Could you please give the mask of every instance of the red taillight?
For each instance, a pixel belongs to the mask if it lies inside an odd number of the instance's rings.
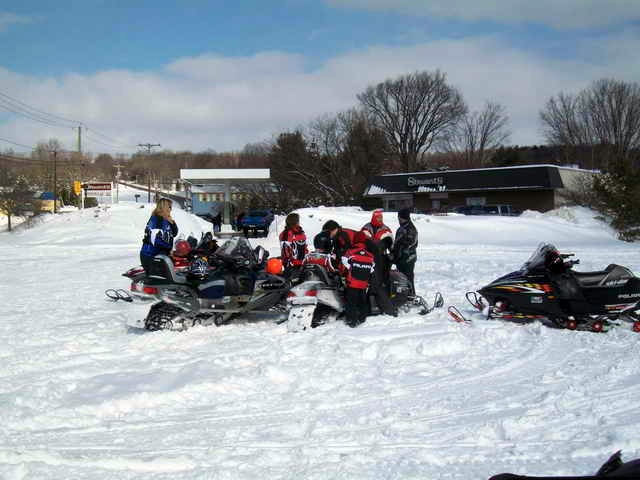
[[[306,290],[304,296],[317,296],[317,290]]]
[[[635,321],[632,328],[634,332],[639,332],[640,334],[640,321]]]
[[[592,331],[597,332],[602,332],[603,330],[603,323],[599,321],[597,321],[592,324]]]
[[[297,295],[293,291],[289,291],[287,295],[287,297],[291,298],[292,297],[296,297]]]
[[[144,286],[142,290],[143,290],[144,293],[149,294],[156,294],[158,293],[158,289],[155,287]]]
[[[567,329],[574,330],[578,329],[577,328],[577,322],[574,320],[567,320],[565,324]]]
[[[130,291],[138,291],[137,286],[135,282],[132,282],[130,286]]]

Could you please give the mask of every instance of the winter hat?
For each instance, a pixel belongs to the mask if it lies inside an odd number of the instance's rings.
[[[411,210],[410,208],[404,208],[398,211],[398,218],[401,219],[410,220],[410,216]]]
[[[325,231],[331,231],[335,229],[340,228],[340,226],[337,222],[333,220],[329,220],[323,225],[322,230]]]
[[[382,210],[378,209],[372,213],[371,221],[371,225],[376,228],[382,226],[383,224],[383,214]]]

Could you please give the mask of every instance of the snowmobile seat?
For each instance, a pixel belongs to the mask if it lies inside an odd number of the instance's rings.
[[[153,263],[151,264],[147,282],[149,285],[171,283],[184,284],[188,282],[185,276],[176,274],[173,263],[169,257],[165,255],[156,255],[153,259]]]
[[[634,276],[627,268],[619,265],[609,264],[604,271],[588,272],[579,272],[573,271],[573,274],[581,287],[596,287],[619,286]]]

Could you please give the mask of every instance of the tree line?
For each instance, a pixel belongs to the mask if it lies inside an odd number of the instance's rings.
[[[293,130],[276,133],[272,139],[246,145],[241,152],[175,152],[167,150],[150,154],[137,153],[126,159],[103,154],[93,158],[77,157],[65,167],[63,177],[80,174],[85,178],[109,180],[115,176],[115,164],[120,164],[126,179],[169,189],[182,168],[271,168],[273,184],[253,188],[249,196],[253,203],[267,203],[277,208],[288,209],[300,206],[362,204],[364,191],[373,176],[384,173],[408,172],[433,168],[473,168],[543,162],[574,165],[603,171],[593,185],[587,186],[583,201],[611,216],[616,227],[640,222],[640,213],[636,213],[638,152],[640,148],[640,88],[639,84],[607,79],[599,80],[577,93],[559,93],[549,99],[538,114],[547,145],[538,147],[509,146],[510,133],[508,111],[499,103],[489,99],[480,110],[471,111],[459,90],[448,82],[445,73],[438,71],[423,71],[406,74],[372,85],[356,96],[354,106],[346,111],[323,115]],[[53,141],[36,147],[30,158],[43,162],[30,166],[28,178],[38,185],[51,184],[50,159]]]

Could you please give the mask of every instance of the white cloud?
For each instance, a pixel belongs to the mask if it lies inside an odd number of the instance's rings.
[[[19,15],[8,12],[0,12],[0,32],[6,31],[11,25],[20,24],[26,24],[34,22],[31,17]]]
[[[600,27],[640,19],[640,2],[636,0],[470,0],[325,0],[329,5],[352,8],[395,12],[403,14],[425,16],[466,21],[494,21],[500,23],[518,23],[529,22],[547,24],[559,29],[568,28],[577,28]]]
[[[137,72],[118,70],[100,72],[93,75],[69,75],[59,78],[45,78],[25,76],[0,68],[0,90],[37,108],[68,118],[78,119],[132,148],[139,143],[161,143],[164,148],[199,151],[210,148],[220,151],[239,150],[247,143],[263,140],[283,130],[295,128],[324,113],[334,113],[357,104],[356,95],[370,85],[408,72],[439,69],[447,73],[449,82],[460,88],[472,109],[480,108],[485,100],[495,100],[505,105],[510,115],[513,143],[522,144],[542,143],[537,113],[550,96],[562,91],[577,91],[596,79],[607,76],[632,81],[638,81],[640,69],[630,58],[640,48],[640,39],[632,30],[582,43],[583,56],[592,61],[552,60],[530,52],[507,46],[502,38],[490,36],[438,41],[403,47],[375,46],[335,57],[310,71],[302,57],[279,52],[265,52],[249,57],[226,57],[214,55],[178,59],[159,71]],[[67,148],[74,148],[74,130],[52,128],[15,117],[0,124],[0,136],[30,145],[53,136],[60,138]],[[87,137],[89,150],[95,151],[109,150]]]

